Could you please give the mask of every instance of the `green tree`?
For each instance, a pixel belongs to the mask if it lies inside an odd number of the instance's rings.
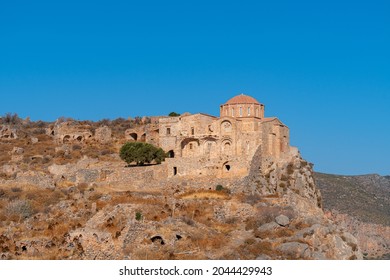
[[[165,160],[167,156],[165,152],[160,148],[158,148],[153,145],[148,143],[138,142],[128,142],[121,147],[120,152],[120,156],[122,160],[129,164],[134,163],[134,162],[138,165],[143,165],[146,163],[152,163],[153,161],[158,164]]]
[[[175,112],[172,112],[168,115],[171,117],[176,117],[181,115]]]

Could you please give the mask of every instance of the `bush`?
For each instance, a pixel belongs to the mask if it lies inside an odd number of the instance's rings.
[[[225,188],[221,185],[217,185],[216,187],[216,191],[223,191],[224,189]]]
[[[15,215],[20,217],[18,218],[26,218],[30,217],[33,213],[33,210],[30,202],[26,200],[17,200],[9,203],[6,208],[6,212],[9,216],[13,216]]]
[[[151,144],[139,142],[129,142],[124,144],[120,150],[120,155],[121,159],[125,161],[126,163],[130,164],[134,162],[138,165],[143,165],[146,163],[152,163],[154,160],[158,164],[165,160],[167,156],[165,152],[160,148],[158,148]]]
[[[172,112],[168,115],[171,117],[176,117],[181,115],[175,112]]]
[[[138,221],[141,221],[142,219],[142,213],[138,212],[137,211],[135,219]]]
[[[12,125],[20,124],[22,121],[21,117],[20,119],[18,115],[19,114],[13,113],[7,113],[1,118],[1,122],[4,124],[14,124]]]

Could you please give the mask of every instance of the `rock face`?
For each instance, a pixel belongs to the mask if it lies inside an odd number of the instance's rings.
[[[105,126],[104,126],[97,129],[96,128],[95,135],[95,140],[103,144],[106,144],[111,142],[112,140],[112,131],[109,127]]]
[[[390,253],[390,221],[389,217],[390,209],[390,179],[376,174],[356,176],[345,176],[316,173],[315,176],[318,186],[323,194],[324,200],[324,208],[329,218],[350,231],[357,239],[359,245],[366,259],[389,259]]]
[[[342,214],[335,210],[327,213],[330,219],[334,221],[342,227],[346,229],[353,234],[354,238],[356,237],[357,243],[363,254],[366,259],[389,259],[390,253],[390,227],[382,225],[367,223],[362,222],[351,216],[346,214]]]
[[[272,158],[268,159],[262,159],[261,154],[255,154],[255,155],[252,161],[250,174],[245,178],[239,191],[257,193],[263,195],[267,195],[278,194],[283,195],[292,192],[306,198],[320,208],[322,207],[322,196],[314,181],[313,176],[312,164],[302,159],[297,149],[293,150],[282,159],[275,161]]]
[[[15,129],[8,125],[4,125],[0,127],[0,139],[10,139],[8,140],[16,139],[18,138],[16,129]]]

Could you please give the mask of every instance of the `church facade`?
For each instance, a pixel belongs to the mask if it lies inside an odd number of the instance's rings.
[[[263,163],[268,159],[277,159],[282,157],[290,151],[289,136],[289,129],[276,117],[265,117],[265,106],[249,95],[239,94],[220,106],[220,117],[203,114],[186,114],[176,117],[162,117],[152,118],[152,123],[145,126],[140,130],[126,130],[126,138],[131,141],[144,141],[160,147],[170,155],[164,164],[168,169],[168,176],[198,176],[235,177],[247,175],[251,167],[251,163],[255,156],[260,157]]]
[[[155,144],[168,152],[169,156],[165,164],[168,169],[168,176],[206,176],[227,177],[246,176],[249,172],[251,163],[255,155],[264,159],[269,158],[278,159],[290,151],[289,136],[289,128],[275,117],[265,117],[265,106],[252,97],[241,94],[232,98],[220,107],[220,117],[200,113],[196,114],[187,114],[176,117],[166,117],[160,118],[141,132],[143,140]],[[129,140],[136,140],[132,136],[138,132],[128,131]]]

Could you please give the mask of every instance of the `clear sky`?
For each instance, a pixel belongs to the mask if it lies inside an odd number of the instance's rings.
[[[304,158],[314,163],[316,171],[341,174],[390,173],[390,15],[390,0],[358,0],[232,1],[193,0],[183,1],[114,1],[72,1],[13,1],[0,2],[0,116],[10,111],[35,120],[52,121],[61,116],[83,120],[150,115],[165,115],[172,111],[219,115],[219,105],[240,92],[250,95],[266,105],[266,116],[278,116],[290,128],[291,144],[299,148]]]

